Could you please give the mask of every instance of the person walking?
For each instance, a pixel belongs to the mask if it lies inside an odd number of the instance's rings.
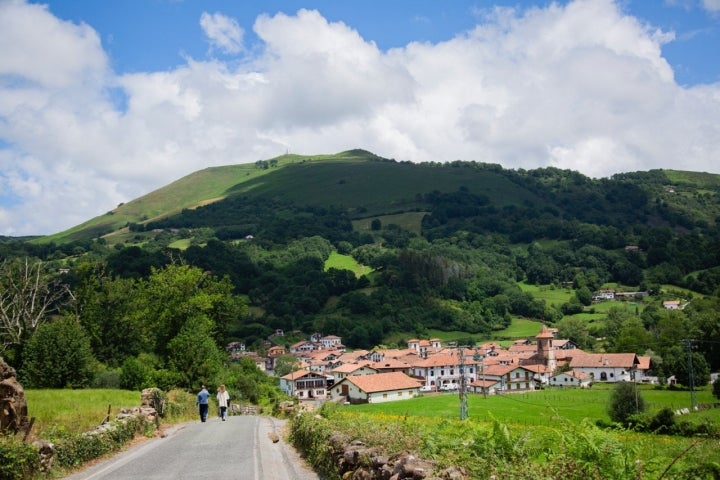
[[[230,401],[229,395],[224,384],[219,385],[217,395],[216,395],[222,421],[226,421],[227,412],[229,405],[229,399]]]
[[[196,404],[199,408],[199,413],[201,422],[206,422],[208,414],[209,408],[209,397],[210,395],[205,386],[206,385],[202,385],[200,391],[197,395]]]

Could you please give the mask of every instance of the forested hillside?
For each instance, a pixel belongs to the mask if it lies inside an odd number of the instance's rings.
[[[44,344],[66,332],[69,345],[97,361],[82,379],[66,378],[65,384],[88,384],[120,366],[129,385],[132,370],[149,370],[166,385],[186,385],[196,377],[209,378],[223,363],[222,349],[229,341],[240,341],[262,354],[269,336],[279,328],[288,334],[279,341],[288,342],[314,332],[339,335],[349,348],[368,348],[436,334],[447,340],[468,341],[496,338],[517,319],[529,319],[559,327],[560,335],[589,350],[632,351],[653,356],[658,375],[681,375],[686,366],[683,340],[692,342],[699,372],[720,369],[720,179],[717,175],[670,171],[635,172],[594,180],[577,172],[557,169],[507,170],[498,165],[469,162],[415,164],[386,159],[358,150],[333,156],[290,156],[195,176],[188,177],[69,231],[43,239],[1,239],[3,305],[7,306],[21,276],[32,286],[32,265],[42,272],[47,291],[57,292],[35,324],[19,327],[7,310],[2,314],[4,354],[37,386],[51,380],[38,377],[44,362],[65,347]],[[593,293],[606,288],[643,295],[609,305],[593,303]],[[663,300],[681,300],[682,309],[670,311],[662,307]],[[198,372],[197,358],[209,359]],[[539,292],[557,292],[556,301]]]

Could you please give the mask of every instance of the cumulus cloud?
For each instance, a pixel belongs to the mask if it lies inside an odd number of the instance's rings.
[[[223,52],[229,54],[236,54],[242,51],[242,43],[244,32],[235,19],[231,18],[219,13],[211,14],[204,12],[201,16],[200,21],[200,25],[212,46],[219,49]]]
[[[313,9],[257,18],[253,27],[262,48],[249,52],[242,49],[243,32],[235,20],[220,13],[201,15],[200,24],[214,49],[241,55],[240,62],[190,58],[175,70],[126,73],[111,71],[97,34],[89,25],[62,22],[42,7],[17,0],[0,1],[0,44],[14,47],[0,51],[0,235],[55,234],[190,173],[209,166],[252,162],[286,153],[320,154],[360,147],[397,160],[426,161],[471,160],[498,163],[507,168],[534,168],[549,165],[576,170],[597,178],[619,172],[665,168],[716,172],[720,141],[720,85],[679,86],[660,49],[675,38],[626,14],[618,4],[610,0],[581,0],[545,8],[485,10],[474,28],[440,44],[414,42],[385,52],[345,23],[329,21]],[[113,96],[119,91],[125,100],[121,109]]]
[[[713,13],[720,12],[720,0],[702,0],[702,7],[706,10]]]

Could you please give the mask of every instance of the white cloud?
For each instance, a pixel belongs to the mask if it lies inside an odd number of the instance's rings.
[[[223,52],[229,54],[236,54],[241,52],[243,48],[242,44],[244,32],[235,19],[231,18],[219,13],[211,14],[205,12],[201,15],[200,24],[204,32],[208,38],[212,46],[219,49]]]
[[[702,7],[706,10],[713,13],[720,12],[720,0],[702,0],[701,3],[702,3]]]
[[[720,85],[678,86],[660,48],[674,37],[629,17],[612,0],[583,0],[524,11],[502,9],[487,11],[475,28],[439,44],[415,43],[385,52],[344,23],[327,21],[318,11],[257,17],[254,28],[264,48],[252,52],[242,51],[242,31],[234,20],[220,13],[201,17],[201,25],[214,48],[244,56],[230,64],[216,59],[191,59],[175,70],[126,74],[112,73],[96,32],[89,26],[59,21],[44,8],[15,0],[0,0],[0,44],[15,46],[0,51],[0,206],[0,235],[54,233],[73,226],[201,168],[270,158],[286,152],[317,154],[362,147],[383,156],[412,161],[476,160],[501,164],[507,168],[533,168],[550,165],[577,170],[595,177],[625,171],[672,168],[720,173],[716,162],[720,148]],[[121,91],[128,100],[124,109],[116,108],[109,91]]]

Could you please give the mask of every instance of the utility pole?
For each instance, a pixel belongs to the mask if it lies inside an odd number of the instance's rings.
[[[459,371],[460,375],[459,389],[460,405],[460,420],[466,420],[468,416],[468,409],[466,389],[465,367],[464,354],[464,346],[458,346],[459,361],[460,369]]]
[[[691,394],[691,410],[695,412],[696,404],[696,395],[694,385],[694,377],[692,359],[692,339],[686,339],[682,341],[685,346],[687,353],[688,368],[689,386]]]
[[[487,396],[487,391],[485,383],[484,366],[483,359],[479,352],[479,349],[476,345],[474,352],[473,359],[479,363],[481,371],[482,386],[483,396],[486,400]]]

